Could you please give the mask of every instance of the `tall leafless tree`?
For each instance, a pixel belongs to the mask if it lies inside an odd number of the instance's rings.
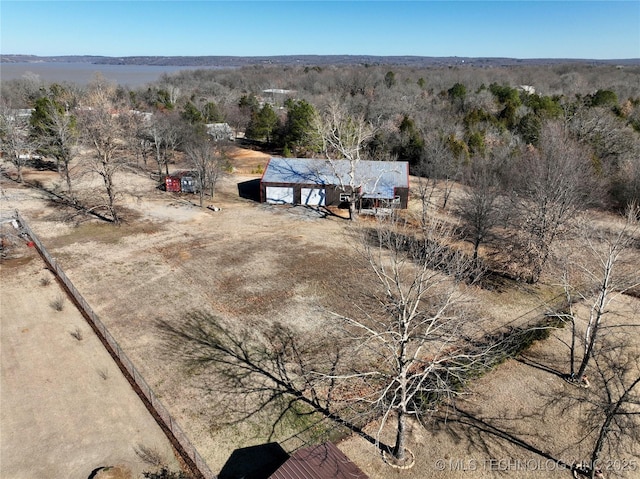
[[[633,205],[626,212],[624,225],[617,231],[599,232],[585,222],[581,229],[585,244],[584,251],[588,252],[588,260],[582,260],[577,269],[585,279],[581,280],[575,279],[573,286],[566,274],[564,285],[569,310],[563,316],[571,322],[572,330],[570,349],[570,378],[580,383],[586,374],[588,366],[594,357],[601,331],[604,326],[603,322],[610,312],[610,304],[621,295],[640,284],[640,274],[637,263],[632,251],[640,228],[640,208]],[[582,339],[583,351],[579,358],[575,358],[579,333],[575,323],[581,319],[574,305],[578,299],[588,305],[585,321],[586,324]],[[576,359],[580,363],[575,371]]]
[[[200,208],[204,203],[204,196],[208,193],[213,200],[216,184],[222,174],[224,163],[224,142],[215,142],[206,135],[199,135],[192,138],[184,147],[186,156],[189,163],[195,174],[197,180]]]
[[[10,108],[4,102],[0,106],[0,149],[6,156],[16,169],[18,182],[23,183],[23,169],[34,154],[37,148],[37,144],[29,137],[28,116],[21,116],[19,111]]]
[[[357,215],[357,207],[362,194],[365,182],[373,180],[363,178],[357,174],[359,164],[364,158],[367,143],[372,139],[375,133],[374,125],[365,120],[363,116],[353,116],[347,113],[345,109],[336,102],[331,102],[323,114],[317,116],[315,123],[318,134],[322,141],[322,149],[325,156],[334,167],[337,176],[341,182],[340,187],[345,194],[349,195],[349,211],[350,219],[355,219]],[[335,160],[346,160],[349,166],[346,175],[337,165]]]
[[[88,169],[101,177],[106,195],[106,207],[113,222],[119,223],[120,219],[116,205],[117,187],[114,179],[115,175],[126,163],[126,141],[127,131],[131,126],[130,120],[131,115],[127,109],[118,109],[119,105],[115,101],[115,87],[107,83],[101,78],[97,78],[91,85],[86,97],[84,107],[79,113],[79,118],[81,133],[85,142],[92,150],[91,156],[87,162]]]
[[[482,320],[476,317],[471,323],[464,303],[468,301],[461,286],[473,271],[472,262],[449,249],[446,244],[449,233],[446,227],[434,222],[423,233],[424,237],[412,235],[402,222],[388,218],[381,220],[375,231],[368,231],[362,251],[363,258],[374,275],[380,288],[372,296],[372,303],[379,306],[378,310],[367,314],[333,313],[342,323],[353,346],[349,358],[359,358],[351,363],[352,368],[345,374],[331,377],[348,385],[349,391],[358,391],[353,401],[373,410],[381,417],[379,434],[390,420],[395,420],[395,443],[389,451],[394,462],[402,463],[410,459],[407,455],[407,420],[411,417],[420,419],[440,399],[455,396],[471,370],[481,368],[488,356],[489,347],[478,347],[470,340],[482,336]]]
[[[466,297],[460,286],[472,270],[471,262],[442,245],[445,228],[435,224],[425,239],[410,240],[403,226],[393,221],[367,233],[361,256],[371,271],[376,288],[370,295],[376,307],[369,309],[330,313],[337,328],[327,325],[322,328],[322,337],[297,332],[280,324],[266,326],[260,331],[254,327],[239,328],[211,315],[202,313],[189,314],[180,324],[161,320],[160,327],[176,353],[195,367],[215,370],[216,384],[208,386],[245,398],[242,403],[232,402],[248,417],[270,405],[278,404],[280,418],[297,404],[304,411],[315,412],[358,433],[380,448],[389,462],[402,464],[411,459],[407,445],[407,421],[409,417],[421,419],[439,399],[456,395],[472,371],[482,370],[489,361],[491,347],[475,341],[483,336],[482,320],[469,321],[463,307]],[[396,439],[392,447],[380,442],[380,434],[369,436],[363,432],[362,425],[375,418],[381,418],[380,432],[391,420],[395,420]]]
[[[473,258],[477,260],[479,247],[487,238],[499,219],[499,203],[500,193],[497,176],[487,161],[478,158],[474,159],[467,179],[465,193],[456,203],[458,213],[462,219],[467,236],[472,241],[474,248]]]
[[[527,281],[531,283],[538,282],[552,251],[552,247],[558,235],[579,210],[589,205],[599,190],[594,174],[588,151],[570,138],[560,124],[548,123],[542,130],[539,149],[529,145],[523,153],[506,185],[514,194],[515,216],[518,222],[515,226],[522,233],[521,238],[525,264],[528,269]]]
[[[159,177],[163,176],[163,168],[165,174],[169,175],[169,163],[172,153],[180,144],[182,137],[182,133],[183,123],[180,119],[178,114],[158,111],[153,116],[148,127],[148,129],[155,154],[155,159],[157,164]]]

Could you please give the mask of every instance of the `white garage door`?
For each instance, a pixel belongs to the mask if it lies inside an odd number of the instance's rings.
[[[267,203],[278,204],[293,204],[294,200],[293,189],[292,187],[272,187],[266,186],[266,199]]]
[[[304,205],[325,206],[325,190],[318,188],[301,188],[301,203]]]

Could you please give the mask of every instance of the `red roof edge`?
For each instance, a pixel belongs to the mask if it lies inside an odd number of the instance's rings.
[[[328,442],[323,444],[300,449],[293,454],[269,479],[369,479],[367,475],[361,470],[343,453],[333,444]]]

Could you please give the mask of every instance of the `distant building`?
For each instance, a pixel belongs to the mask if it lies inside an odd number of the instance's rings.
[[[263,100],[267,103],[278,108],[282,108],[287,98],[291,98],[296,94],[296,90],[279,89],[273,88],[262,90]]]
[[[227,140],[231,141],[235,140],[233,131],[231,127],[226,123],[211,123],[205,125],[207,133],[216,141],[223,141]]]
[[[518,86],[518,88],[519,90],[529,94],[532,95],[536,93],[536,91],[534,87],[530,85],[522,85]]]
[[[351,181],[350,176],[351,163],[347,160],[330,160],[294,158],[270,158],[261,180],[261,201],[267,203],[318,206],[340,206],[347,203],[352,193],[351,184],[358,189],[359,204],[355,206],[360,210],[374,208],[408,208],[409,182],[408,163],[403,161],[393,162],[361,160],[357,162],[355,170],[355,181]]]

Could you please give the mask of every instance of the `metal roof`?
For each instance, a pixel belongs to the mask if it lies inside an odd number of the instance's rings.
[[[262,178],[262,182],[269,183],[286,183],[308,185],[334,185],[346,187],[352,184],[361,190],[364,198],[393,198],[395,188],[409,188],[408,163],[403,161],[392,162],[361,160],[355,162],[354,181],[351,181],[351,162],[347,160],[331,160],[296,158],[274,158],[270,159]]]
[[[368,476],[363,472],[340,451],[336,446],[329,442],[320,445],[301,449],[296,452],[277,470],[268,479],[368,479]]]

